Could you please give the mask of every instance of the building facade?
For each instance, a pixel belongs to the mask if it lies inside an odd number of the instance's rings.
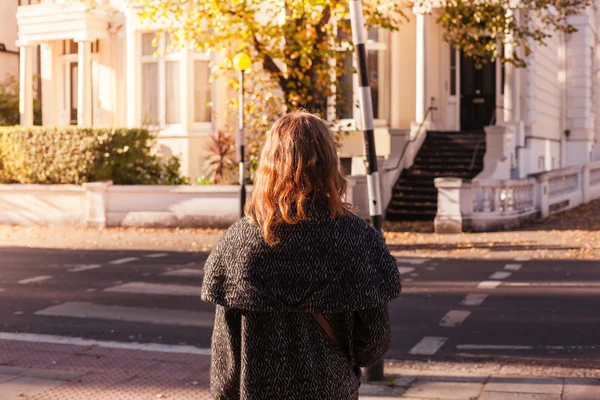
[[[375,108],[377,149],[383,159],[401,158],[408,141],[419,142],[419,136],[428,131],[461,132],[486,131],[487,149],[484,176],[500,179],[518,178],[539,172],[600,159],[596,118],[598,106],[598,12],[595,1],[582,15],[571,18],[578,31],[568,35],[556,33],[545,46],[534,45],[525,70],[495,62],[480,67],[444,42],[442,29],[435,23],[437,10],[415,10],[397,33],[374,29],[369,32],[369,66]],[[157,130],[162,151],[182,156],[183,174],[194,178],[203,174],[204,144],[208,134],[225,124],[226,102],[232,95],[224,79],[210,81],[210,55],[185,50],[156,56],[153,41],[158,27],[141,23],[135,10],[122,0],[105,0],[103,5],[92,9],[76,2],[42,1],[37,4],[22,4],[17,11],[21,87],[30,88],[36,46],[40,47],[43,124],[57,125],[150,127]],[[342,148],[342,157],[348,160],[363,157],[361,135],[350,132]],[[32,124],[32,92],[22,89],[22,124]],[[354,108],[333,107],[330,117],[353,122],[356,112]],[[158,50],[166,50],[168,38],[158,38]],[[357,78],[350,73],[341,79],[358,86]],[[337,95],[352,99],[356,95],[350,89]],[[352,58],[347,61],[351,72]]]

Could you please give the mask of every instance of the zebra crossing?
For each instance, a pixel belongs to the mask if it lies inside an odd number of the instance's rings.
[[[66,269],[70,273],[84,274],[104,268],[127,266],[139,272],[136,280],[126,281],[104,281],[105,287],[85,290],[87,294],[91,294],[92,300],[83,300],[91,296],[74,297],[73,301],[67,301],[37,310],[32,315],[43,317],[66,318],[76,320],[100,320],[118,323],[134,323],[158,326],[171,326],[181,328],[212,328],[214,320],[213,310],[189,309],[179,309],[172,306],[190,301],[198,302],[201,291],[201,281],[204,271],[195,263],[173,266],[170,262],[168,253],[159,253],[138,257],[129,257],[121,258],[102,264],[79,265]],[[162,267],[144,268],[143,262],[148,259],[155,263],[160,262]],[[156,306],[161,304],[169,304],[172,308]],[[167,297],[173,300],[167,302],[163,300]],[[132,307],[131,302],[139,304]]]

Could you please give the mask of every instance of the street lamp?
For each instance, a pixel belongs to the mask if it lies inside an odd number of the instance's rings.
[[[244,73],[251,65],[251,60],[248,54],[241,52],[236,55],[233,60],[234,68],[239,71],[239,83],[238,118],[239,120],[237,141],[239,157],[239,173],[240,195],[240,217],[244,217],[244,208],[246,200],[245,175],[245,144],[244,121]]]

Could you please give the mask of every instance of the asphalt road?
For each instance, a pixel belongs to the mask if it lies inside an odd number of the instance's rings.
[[[404,281],[403,295],[389,305],[394,342],[387,357],[405,360],[467,361],[503,360],[579,367],[599,365],[600,357],[600,262],[578,261],[403,259],[397,261]],[[157,343],[209,348],[213,308],[199,299],[203,264],[208,254],[204,252],[166,252],[61,250],[5,247],[0,249],[0,334],[28,333],[124,342]]]

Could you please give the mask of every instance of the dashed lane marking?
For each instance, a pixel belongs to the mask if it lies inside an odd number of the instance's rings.
[[[97,264],[94,264],[90,265],[82,265],[69,269],[68,272],[80,272],[89,270],[96,269],[101,267],[101,265]]]
[[[512,271],[518,271],[521,269],[522,265],[520,264],[506,264],[504,268],[504,269]]]
[[[532,260],[528,257],[517,257],[513,260],[515,261],[520,262],[526,262]]]
[[[128,258],[123,258],[111,261],[110,264],[114,265],[118,265],[127,263],[140,260],[139,259],[139,257],[126,257]]]
[[[424,337],[421,341],[410,350],[409,354],[416,355],[434,355],[446,342],[448,338],[444,337]]]
[[[484,282],[480,282],[477,287],[479,289],[492,289],[496,288],[502,284],[504,282],[498,281],[482,281]]]
[[[398,267],[398,270],[400,274],[406,274],[411,272],[415,270],[415,268],[411,267]]]
[[[35,312],[36,315],[59,317],[84,318],[118,321],[143,323],[163,325],[187,326],[202,327],[212,327],[214,322],[214,312],[193,311],[169,309],[134,307],[95,304],[86,302],[69,302],[54,306]]]
[[[414,258],[410,259],[404,258],[396,258],[397,262],[402,263],[416,265],[421,265],[426,263],[430,261],[430,259],[426,259]]]
[[[489,279],[496,280],[502,280],[507,278],[513,273],[506,271],[497,271],[490,276]]]
[[[24,279],[17,282],[20,284],[25,284],[36,283],[44,281],[52,278],[52,276],[42,275],[44,276],[38,276],[30,278]]]
[[[183,296],[200,296],[201,291],[199,286],[192,286],[169,284],[161,284],[138,282],[133,282],[107,288],[103,291],[110,292],[130,293],[160,295]]]
[[[182,269],[172,270],[162,273],[161,276],[166,276],[187,277],[203,277],[204,275],[204,271],[199,269],[194,269],[184,268]]]
[[[451,310],[443,317],[439,325],[442,327],[455,327],[463,323],[464,321],[471,313],[470,311],[458,310]]]
[[[148,255],[144,256],[147,258],[152,258],[152,259],[156,258],[160,258],[168,256],[168,253],[156,253]]]
[[[457,350],[530,350],[534,348],[534,346],[510,345],[495,345],[465,344],[461,344],[457,345]]]
[[[482,304],[484,300],[489,296],[485,294],[471,293],[473,294],[467,294],[466,296],[461,303],[461,305],[466,306],[478,306]]]

